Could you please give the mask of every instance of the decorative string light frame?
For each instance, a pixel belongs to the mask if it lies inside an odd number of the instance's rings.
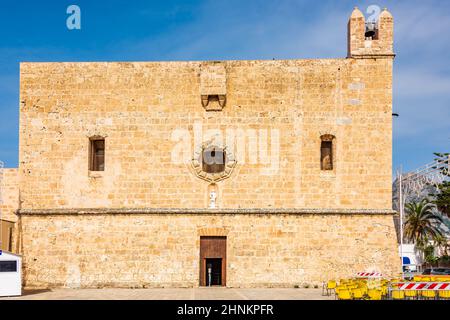
[[[397,172],[397,178],[394,187],[396,188],[395,193],[397,209],[400,211],[400,245],[401,243],[400,251],[402,262],[403,260],[403,223],[404,211],[406,202],[414,196],[418,197],[426,188],[431,186],[436,188],[444,182],[446,181],[450,181],[450,155],[446,158],[442,157],[411,172],[403,173],[400,171]],[[402,269],[402,275],[403,273],[403,267]]]
[[[439,159],[420,168],[412,172],[407,173],[403,174],[401,179],[402,187],[400,191],[402,191],[405,199],[411,195],[419,195],[423,189],[428,186],[432,186],[437,187],[444,182],[450,180],[449,169],[449,158],[445,159]]]

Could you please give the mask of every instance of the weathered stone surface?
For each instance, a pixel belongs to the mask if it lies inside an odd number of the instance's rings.
[[[215,215],[228,214],[282,214],[309,215],[313,214],[318,215],[363,215],[367,216],[374,215],[387,215],[391,216],[395,214],[395,211],[391,210],[352,209],[327,209],[311,208],[307,209],[301,208],[258,208],[236,209],[217,208],[213,209],[209,208],[196,209],[190,208],[122,208],[118,209],[102,208],[74,208],[72,209],[21,209],[17,212],[21,215],[38,216],[82,215],[123,214],[143,214],[147,215],[154,214],[182,214],[186,213],[199,214],[211,214]]]
[[[204,132],[209,129],[221,129],[224,136],[226,128],[248,130],[253,129],[280,130],[279,170],[274,174],[260,174],[271,165],[251,161],[248,148],[242,152],[233,150],[238,162],[232,176],[219,184],[222,196],[218,201],[221,208],[279,207],[384,209],[391,207],[391,120],[392,59],[331,59],[325,60],[248,61],[227,61],[227,107],[214,115],[204,110],[199,100],[199,62],[145,63],[22,63],[21,68],[21,154],[22,208],[65,208],[180,207],[203,208],[207,206],[204,194],[208,184],[195,179],[185,164],[172,164],[171,152],[176,142],[170,140],[173,130],[185,129],[194,137],[193,128],[196,121],[202,124]],[[106,170],[99,178],[88,175],[88,137],[94,135],[106,136]],[[336,168],[332,180],[322,178],[320,167],[320,135],[331,134],[336,137]],[[364,82],[367,88],[356,92],[347,88],[354,81]],[[358,105],[346,105],[347,101],[355,97],[362,102]],[[337,120],[344,117],[352,122],[344,126]]]
[[[180,214],[149,215],[130,214],[116,215],[106,214],[100,215],[22,216],[23,229],[24,265],[26,270],[25,287],[180,287],[196,287],[199,282],[199,239],[201,235],[227,236],[227,287],[291,287],[299,283],[319,284],[327,279],[353,276],[356,272],[368,270],[382,271],[388,276],[397,273],[398,260],[392,216],[386,215],[286,215],[223,214],[219,215],[203,214]]]
[[[348,57],[357,58],[392,57],[395,55],[393,49],[394,31],[393,18],[390,12],[384,9],[380,15],[376,25],[377,31],[377,36],[372,40],[368,40],[365,38],[366,20],[361,11],[357,8],[355,8],[349,20],[348,27]]]
[[[18,230],[15,224],[18,219],[16,211],[19,207],[19,184],[18,169],[3,169],[3,177],[1,185],[0,184],[2,199],[2,203],[0,203],[1,219],[4,222],[0,225],[2,238],[1,239],[2,245],[0,249],[7,250],[12,249],[12,251],[16,251],[16,241],[18,234]],[[12,235],[10,238],[10,228],[12,228]]]
[[[349,24],[349,57],[344,59],[256,61],[187,62],[22,63],[20,70],[20,165],[17,178],[20,191],[20,238],[17,247],[24,256],[24,278],[27,287],[166,286],[197,286],[199,274],[199,244],[201,235],[227,235],[227,286],[291,286],[300,282],[317,283],[325,279],[349,276],[358,271],[376,270],[391,275],[399,269],[391,203],[392,121],[392,17],[386,12],[381,16],[379,38],[368,46],[362,35],[365,19],[355,10]],[[192,165],[192,159],[199,159],[199,145],[221,141],[212,131],[228,137],[231,128],[237,141],[245,141],[245,149],[226,140],[224,146],[236,163],[212,189],[210,183],[199,162]],[[105,137],[106,160],[104,173],[88,171],[89,137]],[[323,135],[333,138],[332,170],[321,171],[320,152]],[[174,147],[185,138],[185,157],[179,162],[173,162]],[[208,208],[211,201],[208,189],[215,191],[214,210]],[[260,150],[262,137],[268,137],[268,151]],[[205,110],[210,94],[216,111]],[[271,146],[279,142],[279,150]]]
[[[19,192],[18,169],[7,169],[3,169],[3,177],[1,186],[1,191],[3,203],[0,203],[0,208],[2,215],[2,219],[13,222],[17,222],[17,217],[15,213],[19,206]]]

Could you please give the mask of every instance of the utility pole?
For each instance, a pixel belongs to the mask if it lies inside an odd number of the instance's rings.
[[[401,269],[402,279],[404,279],[403,257],[403,216],[404,212],[403,193],[402,175],[401,168],[398,174],[399,184],[399,199],[400,207],[399,205],[400,217],[400,251],[401,265]]]

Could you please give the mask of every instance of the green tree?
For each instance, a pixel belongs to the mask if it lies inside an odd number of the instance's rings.
[[[428,263],[433,265],[434,264],[438,261],[438,259],[434,254],[435,247],[431,245],[427,245],[424,249],[423,251],[424,255],[424,260]]]
[[[434,241],[435,245],[442,250],[443,254],[443,256],[448,256],[449,242],[449,241],[445,235],[440,235],[436,237],[435,236]]]
[[[406,213],[404,227],[404,235],[407,240],[415,243],[419,249],[424,250],[428,245],[428,241],[443,235],[439,226],[442,221],[441,217],[440,217],[433,212],[434,204],[425,199],[419,202],[415,202],[406,204],[405,209]]]

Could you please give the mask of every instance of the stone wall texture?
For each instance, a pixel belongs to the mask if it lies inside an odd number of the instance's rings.
[[[243,130],[248,148],[243,152],[234,149],[238,162],[231,177],[219,183],[219,206],[226,208],[278,207],[391,209],[392,59],[338,59],[332,60],[236,61],[223,62],[227,70],[227,103],[221,112],[207,112],[202,108],[200,94],[200,62],[128,63],[21,63],[21,149],[19,170],[22,177],[22,207],[35,209],[54,208],[84,208],[159,207],[202,208],[207,206],[207,183],[197,178],[184,163],[172,163],[172,153],[179,142],[172,139],[177,130],[185,130],[193,137],[188,145],[194,150],[194,126],[200,122],[204,135],[210,130],[220,130],[225,137],[227,129]],[[270,164],[252,158],[251,144],[259,137],[259,130],[266,131],[269,138],[276,129],[279,134],[278,172],[272,173]],[[106,136],[106,170],[99,175],[89,175],[88,170],[89,138],[93,136]],[[336,137],[336,163],[334,172],[320,171],[320,136],[330,133]],[[193,154],[186,149],[189,158]]]
[[[349,23],[349,57],[341,59],[250,61],[158,62],[20,63],[20,149],[19,164],[21,210],[19,250],[24,256],[24,280],[27,287],[65,286],[85,287],[108,286],[198,286],[200,235],[227,234],[227,286],[291,286],[304,282],[317,283],[328,278],[351,276],[354,272],[372,270],[390,275],[400,270],[393,223],[391,211],[393,20],[387,10],[381,14],[379,39],[367,42],[363,37],[364,17],[355,9]],[[193,169],[194,154],[206,142],[224,146],[237,162],[214,186]],[[106,163],[104,172],[89,172],[89,138],[103,136],[106,144]],[[333,170],[322,172],[320,162],[321,136],[333,137]],[[201,211],[210,205],[209,189],[217,193],[216,207],[229,212],[206,213]],[[127,213],[132,209],[180,209],[176,212],[153,214]],[[282,214],[282,209],[313,209],[314,214]],[[76,214],[91,208],[103,210],[101,214]],[[274,213],[258,214],[258,210],[275,209]],[[252,208],[253,214],[236,212]]]
[[[249,215],[243,214],[209,215],[196,214],[118,215],[23,216],[23,246],[26,250],[24,261],[26,286],[36,288],[59,287],[193,287],[199,284],[199,255],[200,235],[227,236],[227,287],[290,287],[307,283],[313,285],[329,279],[353,276],[362,270],[382,270],[387,277],[399,272],[395,233],[391,215],[377,215],[368,217],[364,215]]]
[[[1,218],[0,216],[1,224],[1,245],[0,249],[7,251],[17,251],[16,242],[18,235],[18,230],[16,224],[18,217],[16,213],[19,208],[19,178],[17,169],[7,168],[3,170],[2,180],[0,185],[1,191],[2,201],[0,204]]]
[[[0,204],[0,208],[2,215],[2,219],[13,222],[17,222],[18,216],[17,218],[16,212],[19,208],[19,178],[17,169],[5,168],[7,169],[3,169],[3,177],[1,185],[2,203]]]

